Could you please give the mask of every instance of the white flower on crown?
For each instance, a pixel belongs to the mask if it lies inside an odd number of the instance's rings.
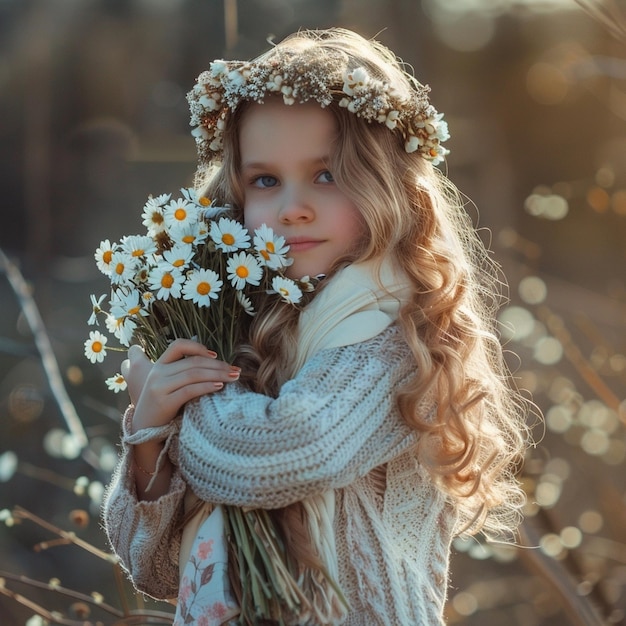
[[[228,81],[231,83],[234,88],[243,87],[246,83],[246,78],[241,70],[235,69],[229,72],[227,76]]]
[[[431,146],[428,152],[433,165],[437,165],[442,162],[445,156],[449,154],[449,150],[439,144],[434,144],[436,145]]]
[[[283,85],[280,90],[283,95],[283,100],[285,104],[289,105],[293,105],[295,102],[295,98],[293,94],[293,88],[287,85]]]
[[[210,64],[210,72],[213,77],[218,77],[224,74],[227,74],[228,70],[228,65],[227,61],[223,60],[216,60]]]
[[[430,118],[425,121],[425,125],[424,127],[428,134],[440,141],[445,141],[450,138],[447,122],[443,120],[443,113],[435,113]]]
[[[211,111],[219,110],[221,106],[221,95],[216,92],[211,92],[210,94],[206,94],[200,97],[199,102],[202,106]]]
[[[390,130],[395,130],[400,115],[398,110],[392,110],[386,114],[382,113],[377,119],[380,123],[384,123]]]
[[[353,113],[357,113],[359,109],[359,108],[355,100],[349,100],[347,106],[348,111],[352,112]]]
[[[360,67],[350,72],[346,72],[343,77],[344,79],[343,92],[351,96],[365,89],[370,80],[369,76],[364,68]]]
[[[272,74],[266,84],[267,89],[272,92],[276,92],[281,90],[281,87],[284,80],[283,76],[280,74]]]
[[[407,153],[411,153],[417,151],[420,146],[421,142],[419,137],[415,135],[410,135],[408,139],[406,140],[405,145],[405,149]]]
[[[196,126],[191,132],[192,136],[198,140],[207,140],[211,137],[210,136],[208,132],[207,129],[202,126]]]

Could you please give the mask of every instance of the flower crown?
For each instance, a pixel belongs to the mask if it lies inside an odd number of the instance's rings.
[[[322,60],[308,61],[305,50],[281,50],[276,48],[252,62],[217,60],[210,64],[210,69],[200,74],[194,87],[187,95],[191,114],[190,125],[195,127],[192,132],[197,144],[200,164],[205,165],[221,158],[223,146],[223,135],[229,113],[233,113],[242,101],[263,102],[267,95],[281,94],[286,105],[314,100],[324,108],[334,102],[370,123],[374,121],[385,125],[392,131],[399,132],[404,140],[407,153],[417,152],[437,166],[450,151],[441,145],[449,136],[447,124],[428,100],[429,87],[421,84],[407,74],[412,86],[410,97],[404,96],[391,84],[372,76],[364,66],[346,70],[346,55],[326,53]]]

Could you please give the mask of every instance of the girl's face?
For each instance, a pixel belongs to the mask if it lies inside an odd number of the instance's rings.
[[[254,229],[265,223],[278,235],[283,236],[290,247],[288,254],[294,261],[287,271],[288,277],[297,278],[327,273],[337,259],[355,248],[365,233],[364,221],[357,207],[335,184],[332,174],[327,168],[336,133],[335,120],[332,114],[315,103],[296,104],[289,106],[278,100],[269,100],[262,104],[252,104],[245,113],[241,122],[239,139],[241,160],[241,173],[244,190],[244,219],[247,229]]]

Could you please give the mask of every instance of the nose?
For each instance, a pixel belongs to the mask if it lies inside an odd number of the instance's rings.
[[[281,223],[286,224],[305,223],[314,220],[314,210],[310,202],[307,198],[304,190],[296,188],[286,190],[281,204],[279,214],[279,219]]]

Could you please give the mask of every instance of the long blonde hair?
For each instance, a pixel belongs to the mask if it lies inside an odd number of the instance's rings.
[[[464,208],[463,198],[450,181],[418,153],[406,153],[403,139],[380,123],[368,123],[334,103],[328,107],[337,120],[337,136],[329,167],[338,186],[352,199],[362,214],[368,230],[361,249],[340,263],[392,256],[413,284],[413,298],[403,306],[398,320],[417,365],[414,378],[398,393],[398,406],[406,422],[421,433],[418,454],[434,479],[457,506],[463,530],[470,532],[482,531],[488,535],[498,535],[516,528],[524,498],[515,477],[529,438],[524,419],[529,407],[512,386],[496,330],[495,313],[500,303],[500,277]],[[268,306],[253,321],[241,357],[250,387],[274,396],[291,373],[292,347],[296,339],[297,311],[288,307]],[[294,34],[263,55],[266,60],[277,49],[287,46],[306,53],[313,69],[329,50],[344,53],[347,69],[362,67],[409,95],[413,80],[388,48],[341,28],[322,31],[304,31]],[[230,203],[242,218],[244,207],[244,194],[239,176],[240,160],[237,128],[248,103],[242,103],[226,122],[223,164],[208,182],[208,194],[219,201]],[[416,410],[426,393],[435,398],[436,416],[423,416]],[[341,74],[324,78],[341,90]]]

